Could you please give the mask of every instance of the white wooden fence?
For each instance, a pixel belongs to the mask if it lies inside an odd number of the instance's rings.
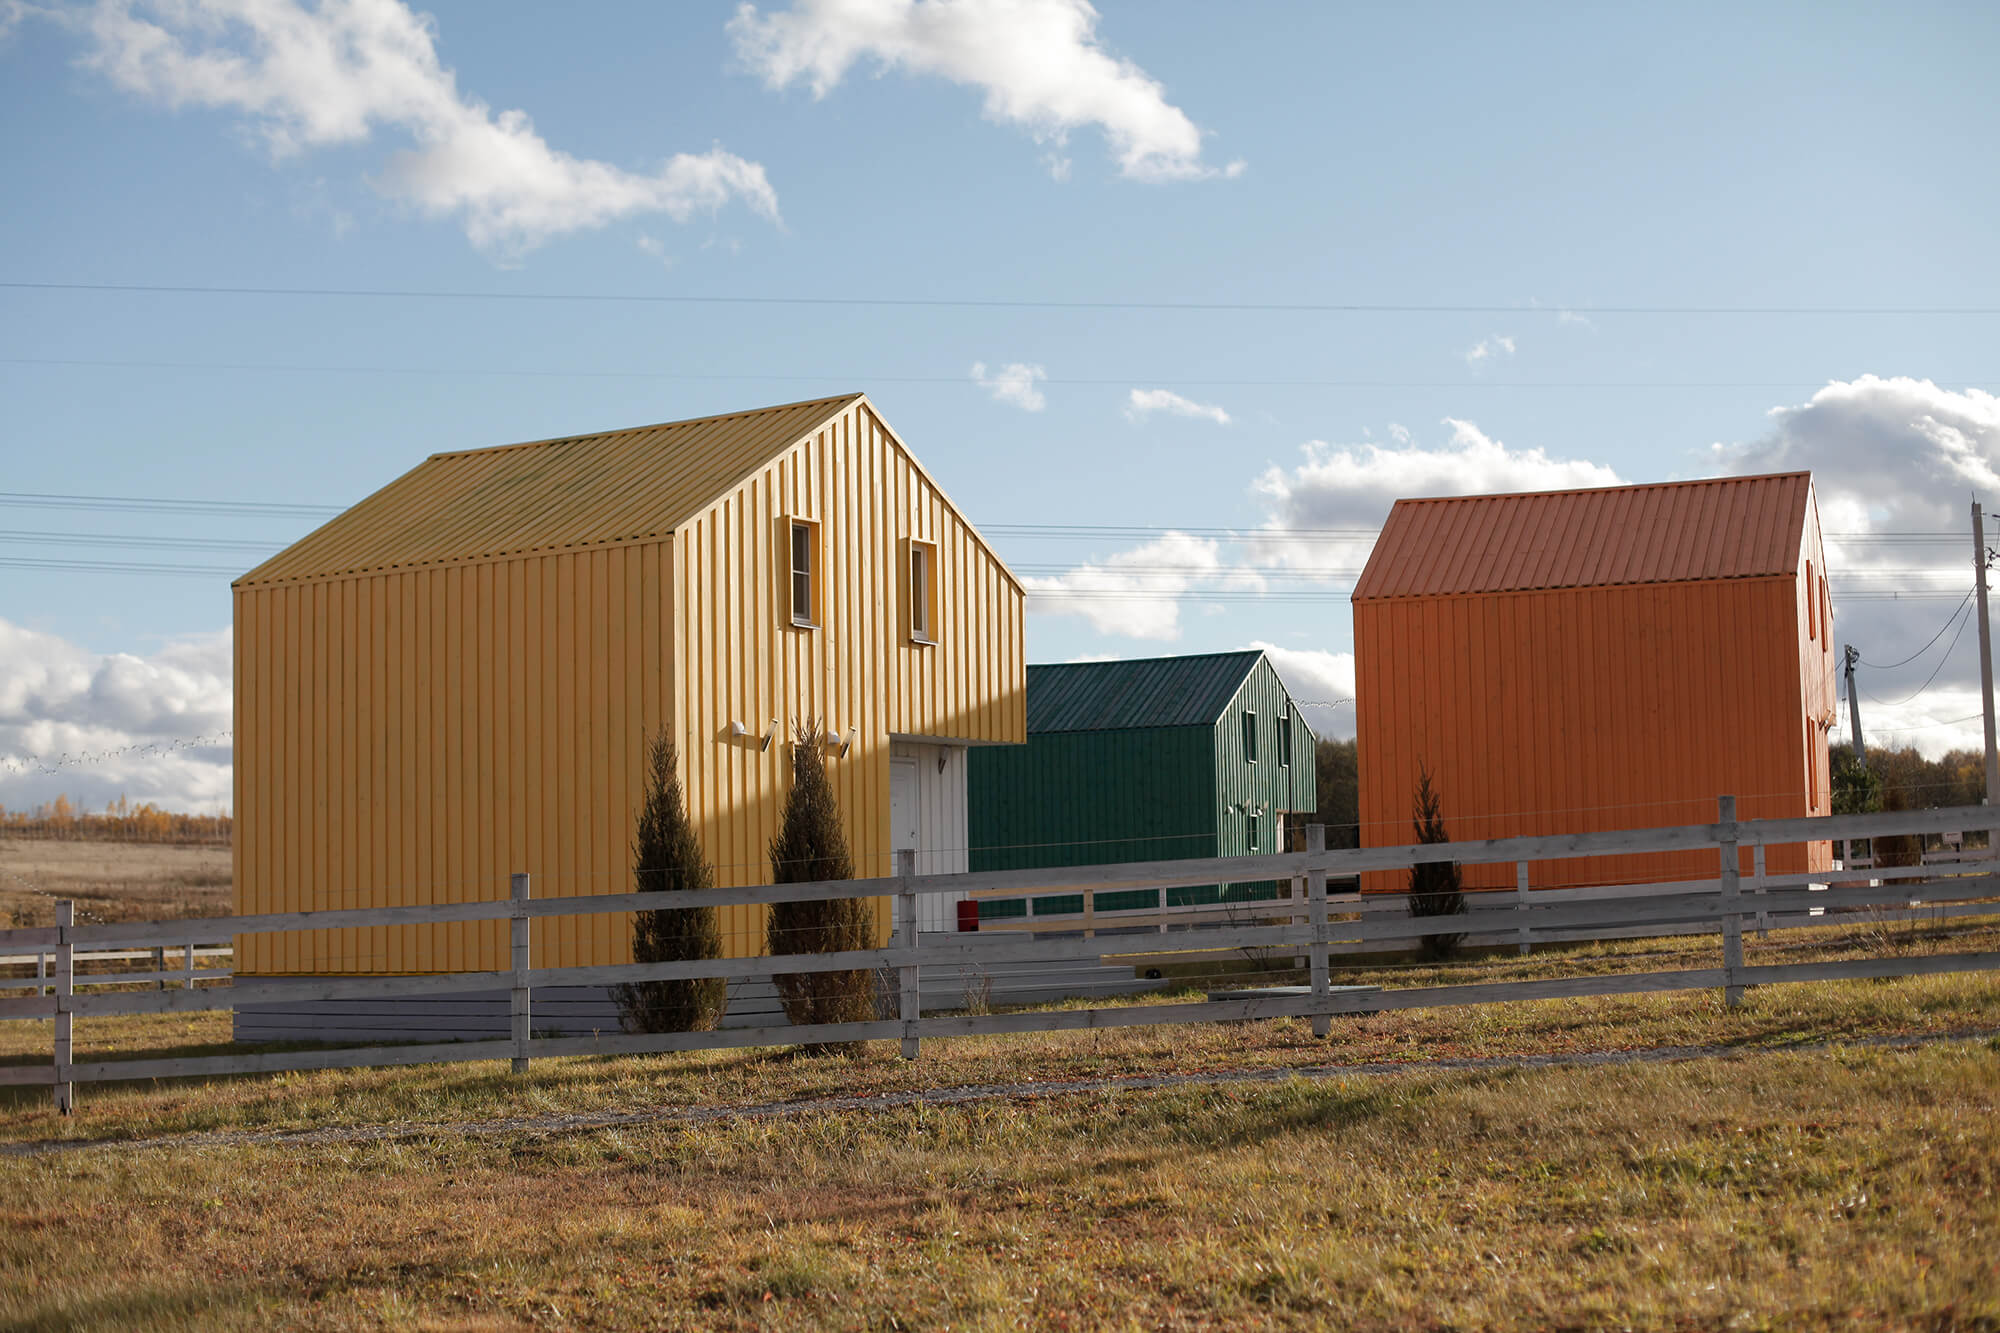
[[[1329,851],[1315,827],[1306,852],[949,875],[903,874],[888,878],[676,892],[532,899],[527,875],[513,875],[510,896],[495,901],[78,926],[66,901],[55,927],[0,931],[0,952],[51,951],[56,962],[48,980],[0,979],[0,989],[34,989],[29,996],[0,999],[0,1019],[55,1019],[49,1064],[0,1066],[0,1084],[52,1085],[58,1108],[71,1109],[75,1083],[499,1059],[521,1072],[533,1058],[897,1038],[910,1059],[928,1037],[1308,1016],[1323,1037],[1338,1013],[1720,987],[1733,1004],[1747,985],[1993,969],[2000,952],[1902,953],[1889,957],[1747,966],[1742,933],[1827,925],[1842,910],[1906,913],[1919,901],[1924,922],[2000,914],[2000,860],[1870,871],[1867,882],[1841,882],[1845,874],[1763,874],[1767,846],[2000,827],[2000,809],[1988,806],[1826,818],[1736,821],[1733,798],[1723,797],[1717,823],[1570,835]],[[1204,931],[1198,946],[1219,960],[1256,949],[1306,956],[1310,986],[1247,998],[985,1014],[921,1014],[918,978],[923,968],[1032,960],[1112,959],[1158,953],[1157,933],[1050,939],[1007,932],[919,935],[917,904],[921,894],[996,892],[1020,897],[1287,879],[1298,882],[1298,896],[1257,905],[1264,919]],[[77,1017],[211,1010],[278,1001],[427,995],[500,988],[512,994],[512,1033],[505,1039],[174,1058],[74,1061],[73,1024]],[[80,994],[75,962],[83,949],[184,949],[228,935],[499,919],[511,922],[511,967],[504,971],[271,982],[236,977],[230,984]],[[530,967],[531,924],[541,917],[877,896],[893,897],[895,932],[886,949],[717,960],[550,968]],[[576,1037],[535,1037],[531,1026],[533,989],[700,977],[752,978],[890,968],[898,979],[895,1018],[850,1023]],[[1329,957],[1334,951],[1440,934],[1513,939],[1520,945],[1590,933],[1671,933],[1693,928],[1722,933],[1721,967],[1355,991],[1329,985]],[[1328,895],[1327,879],[1430,862],[1516,863],[1518,890],[1468,894],[1469,911],[1449,917],[1410,918],[1397,896]],[[1528,891],[1527,864],[1571,858],[1700,850],[1718,854],[1714,880]],[[1752,874],[1740,873],[1740,848],[1753,849]],[[160,981],[161,977],[104,975],[97,981]]]

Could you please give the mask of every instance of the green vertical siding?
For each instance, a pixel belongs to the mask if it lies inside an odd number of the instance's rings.
[[[1219,856],[1285,850],[1275,842],[1278,812],[1298,814],[1316,813],[1315,738],[1267,660],[1260,659],[1214,726],[1212,759],[1218,794],[1215,811]],[[1249,846],[1246,816],[1227,808],[1246,802],[1265,808],[1266,812],[1259,822],[1257,847]],[[1246,712],[1256,714],[1257,758],[1253,763],[1245,753],[1243,719]],[[1290,766],[1282,763],[1284,752],[1279,730],[1289,708],[1292,739]]]
[[[969,753],[970,868],[974,870],[1028,868],[1216,855],[1210,730],[1204,726],[1030,735],[1027,745],[975,747]]]
[[[969,869],[1018,869],[1249,853],[1246,816],[1228,807],[1248,801],[1264,807],[1256,852],[1275,852],[1279,811],[1302,814],[1316,810],[1314,735],[1292,707],[1291,765],[1284,764],[1278,724],[1290,701],[1269,662],[1259,657],[1221,713],[1201,725],[1034,731],[1034,699],[1030,700],[1031,731],[1026,746],[977,747],[969,754]],[[1282,892],[1271,882],[1179,888],[1166,892],[1170,905],[1260,899]],[[1096,909],[1102,913],[1156,907],[1158,890],[1097,894]],[[982,918],[1026,915],[1027,902],[1010,900],[982,903]],[[1243,750],[1244,712],[1257,712],[1258,759],[1250,763]],[[1039,914],[1080,911],[1081,898],[1038,899]]]

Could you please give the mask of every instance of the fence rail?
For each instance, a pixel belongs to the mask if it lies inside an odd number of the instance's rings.
[[[56,963],[45,978],[0,978],[0,989],[34,988],[32,995],[0,999],[0,1019],[55,1019],[49,1064],[0,1066],[0,1084],[53,1086],[57,1107],[70,1109],[75,1083],[500,1058],[520,1072],[535,1057],[894,1039],[911,1059],[929,1037],[1306,1016],[1322,1037],[1339,1013],[1720,987],[1733,1004],[1748,985],[1996,968],[2000,952],[1977,952],[1766,965],[1745,964],[1742,935],[1829,925],[1828,914],[1857,909],[1937,921],[2000,915],[2000,860],[1989,854],[1940,866],[1788,874],[1764,874],[1768,846],[2000,828],[2000,808],[1976,807],[1810,819],[1736,821],[1726,796],[1715,824],[1381,848],[1328,850],[1315,826],[1305,852],[951,875],[915,875],[913,853],[901,853],[901,875],[871,879],[662,893],[531,898],[527,875],[511,876],[508,897],[478,902],[78,926],[64,901],[55,927],[0,931],[0,954],[49,954]],[[511,1036],[490,1040],[179,1058],[74,1061],[74,1018],[226,1009],[272,1001],[431,995],[506,989],[511,997]],[[533,921],[554,916],[889,896],[896,926],[887,947],[820,954],[548,968],[531,967]],[[577,1037],[534,1036],[532,997],[537,988],[709,977],[745,979],[866,969],[895,976],[894,1017],[851,1023]],[[1159,955],[1163,940],[1218,961],[1253,950],[1303,957],[1310,982],[1296,994],[1014,1013],[923,1015],[918,981],[925,968],[1035,961],[1138,960]],[[1329,985],[1331,955],[1447,934],[1533,946],[1593,932],[1660,933],[1721,932],[1721,967],[1356,991]],[[198,946],[236,935],[343,927],[424,924],[479,920],[510,921],[509,969],[419,976],[233,979],[225,986],[195,986],[227,973],[193,967]],[[1035,936],[1019,930],[923,936],[916,927],[921,894],[1003,892],[1025,897],[1291,879],[1292,896],[1221,905],[1242,918],[1179,935],[1106,933],[1119,914],[1096,912],[1096,936]],[[1328,879],[1436,862],[1517,864],[1517,889],[1469,892],[1467,911],[1448,917],[1410,918],[1401,895],[1329,894]],[[1528,890],[1528,864],[1569,858],[1706,848],[1718,855],[1716,878],[1669,883]],[[182,970],[77,975],[85,949],[183,951]],[[171,980],[180,988],[78,994],[79,986]]]

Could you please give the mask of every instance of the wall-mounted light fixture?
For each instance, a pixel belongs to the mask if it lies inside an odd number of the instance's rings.
[[[760,753],[768,751],[774,740],[779,728],[779,721],[775,717],[771,720],[769,728],[764,735],[760,747]]]
[[[840,757],[846,757],[851,749],[858,734],[858,727],[851,726],[844,741],[840,745],[839,753]]]

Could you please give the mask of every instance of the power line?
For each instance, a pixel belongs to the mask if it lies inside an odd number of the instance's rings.
[[[0,542],[21,544],[44,543],[51,545],[259,552],[270,553],[282,548],[281,542],[159,536],[132,536],[102,533],[69,533],[49,531],[0,529]]]
[[[186,565],[144,562],[42,559],[22,557],[0,557],[0,567],[58,572],[77,572],[237,578],[246,571],[238,566]]]
[[[349,507],[290,503],[147,497],[79,495],[44,493],[0,492],[0,506],[57,509],[183,513],[262,517],[319,517],[339,514]]]
[[[109,369],[382,375],[421,377],[459,376],[541,379],[647,380],[671,382],[944,385],[977,387],[967,374],[917,375],[692,372],[645,369],[629,370],[410,366],[80,358],[0,357],[0,365]],[[1145,383],[1215,388],[1309,388],[1359,390],[1760,390],[1787,391],[1823,389],[1824,380],[1634,381],[1507,380],[1493,379],[1409,380],[1299,378],[1223,378],[1149,374],[1093,377],[1038,377],[1036,384],[1079,387],[1132,386]],[[2000,381],[1933,376],[1972,387],[1991,388]]]
[[[1876,670],[1892,670],[1909,663],[1922,655],[1941,638],[1945,631],[1951,627],[1953,620],[1970,600],[1974,594],[1973,590],[1968,590],[1963,601],[1947,618],[1936,633],[1916,652],[1896,663],[1887,665],[1870,662],[1865,658],[1858,659],[1864,664]]]
[[[1951,658],[1951,654],[1971,617],[1970,597],[1966,605],[1962,605],[1958,615],[1958,628],[1937,666],[1923,684],[1912,694],[1900,700],[1887,701],[1868,695],[1872,702],[1885,707],[1898,707],[1913,701],[1924,693],[1934,681]]]
[[[1887,305],[1883,306],[1795,305],[1746,306],[1702,305],[1550,305],[1389,302],[1307,302],[1072,300],[1006,298],[806,296],[768,296],[666,293],[520,292],[443,289],[286,287],[237,285],[0,281],[0,290],[129,294],[434,300],[488,302],[573,302],[622,304],[920,308],[1031,309],[1090,311],[1417,314],[1595,315],[1708,316],[1984,316],[2000,314],[2000,306]]]

